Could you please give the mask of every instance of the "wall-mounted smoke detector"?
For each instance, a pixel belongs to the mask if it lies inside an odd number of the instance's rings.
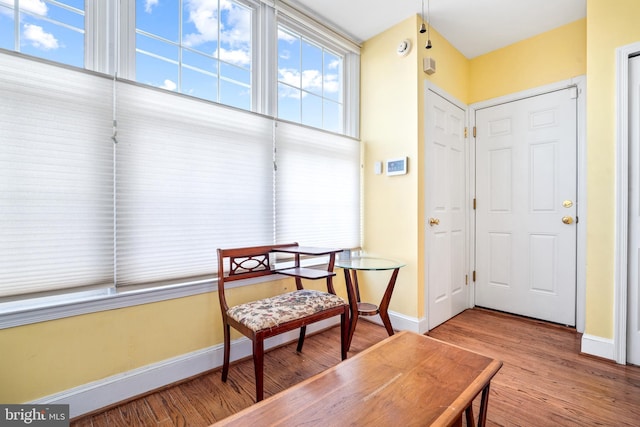
[[[401,57],[406,56],[408,55],[411,49],[411,41],[408,39],[406,39],[401,41],[398,45],[396,49],[396,53]]]

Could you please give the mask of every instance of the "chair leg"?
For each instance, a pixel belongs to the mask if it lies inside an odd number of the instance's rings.
[[[303,347],[305,337],[306,333],[306,325],[300,328],[300,333],[297,348],[297,352],[301,352]]]
[[[226,382],[228,375],[230,359],[230,325],[224,324],[223,328],[224,334],[224,350],[223,359],[222,378],[222,382]]]
[[[264,343],[262,338],[256,337],[253,342],[253,353],[254,365],[256,384],[256,402],[263,400],[264,393],[264,385],[263,381],[264,371]]]

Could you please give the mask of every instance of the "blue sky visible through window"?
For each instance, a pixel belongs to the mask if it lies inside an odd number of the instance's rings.
[[[253,109],[252,89],[253,54],[252,37],[253,9],[233,0],[135,0],[136,14],[136,80],[142,83],[249,110]],[[343,87],[342,74],[343,58],[320,45],[280,25],[278,31],[278,116],[283,119],[338,132],[343,132]],[[18,0],[18,13],[14,10],[15,0],[0,0],[0,48],[11,50],[83,68],[85,59],[85,0]]]
[[[342,118],[342,58],[318,45],[307,40],[299,35],[281,26],[278,29],[278,117],[316,127],[341,133],[343,129]]]
[[[230,0],[136,0],[136,78],[139,82],[250,110],[252,106],[252,77],[252,9]]]
[[[58,0],[54,2],[49,2],[42,0],[18,0],[18,16],[17,20],[14,5],[14,0],[0,0],[0,48],[17,51],[34,56],[79,67],[84,67],[84,36],[85,32],[84,15],[85,6],[83,0]],[[16,38],[16,28],[18,34]]]

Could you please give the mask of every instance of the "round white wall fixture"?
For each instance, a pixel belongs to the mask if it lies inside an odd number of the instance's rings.
[[[396,53],[400,56],[405,56],[410,52],[411,48],[411,42],[409,39],[405,39],[399,43],[396,49]]]

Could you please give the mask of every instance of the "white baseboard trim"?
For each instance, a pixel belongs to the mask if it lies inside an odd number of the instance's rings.
[[[223,356],[223,346],[220,344],[159,362],[76,387],[29,402],[33,404],[70,404],[70,418],[77,417],[143,394],[162,387],[222,366]],[[251,341],[243,337],[232,342],[231,351],[231,361],[251,356]],[[293,341],[297,340],[299,334],[297,330],[271,338],[265,341],[265,350]],[[306,332],[310,333],[325,329],[339,323],[339,318],[332,318],[308,326]]]
[[[418,333],[425,333],[421,331],[421,322],[416,318],[408,316],[389,310],[388,312],[392,326],[397,331],[401,331],[406,330]],[[382,321],[379,315],[373,316],[361,316],[359,320],[365,319],[379,325],[383,325]],[[356,328],[356,334],[357,332],[357,326]]]
[[[582,338],[581,349],[582,353],[607,359],[614,360],[615,348],[613,340],[587,334],[583,334]]]

